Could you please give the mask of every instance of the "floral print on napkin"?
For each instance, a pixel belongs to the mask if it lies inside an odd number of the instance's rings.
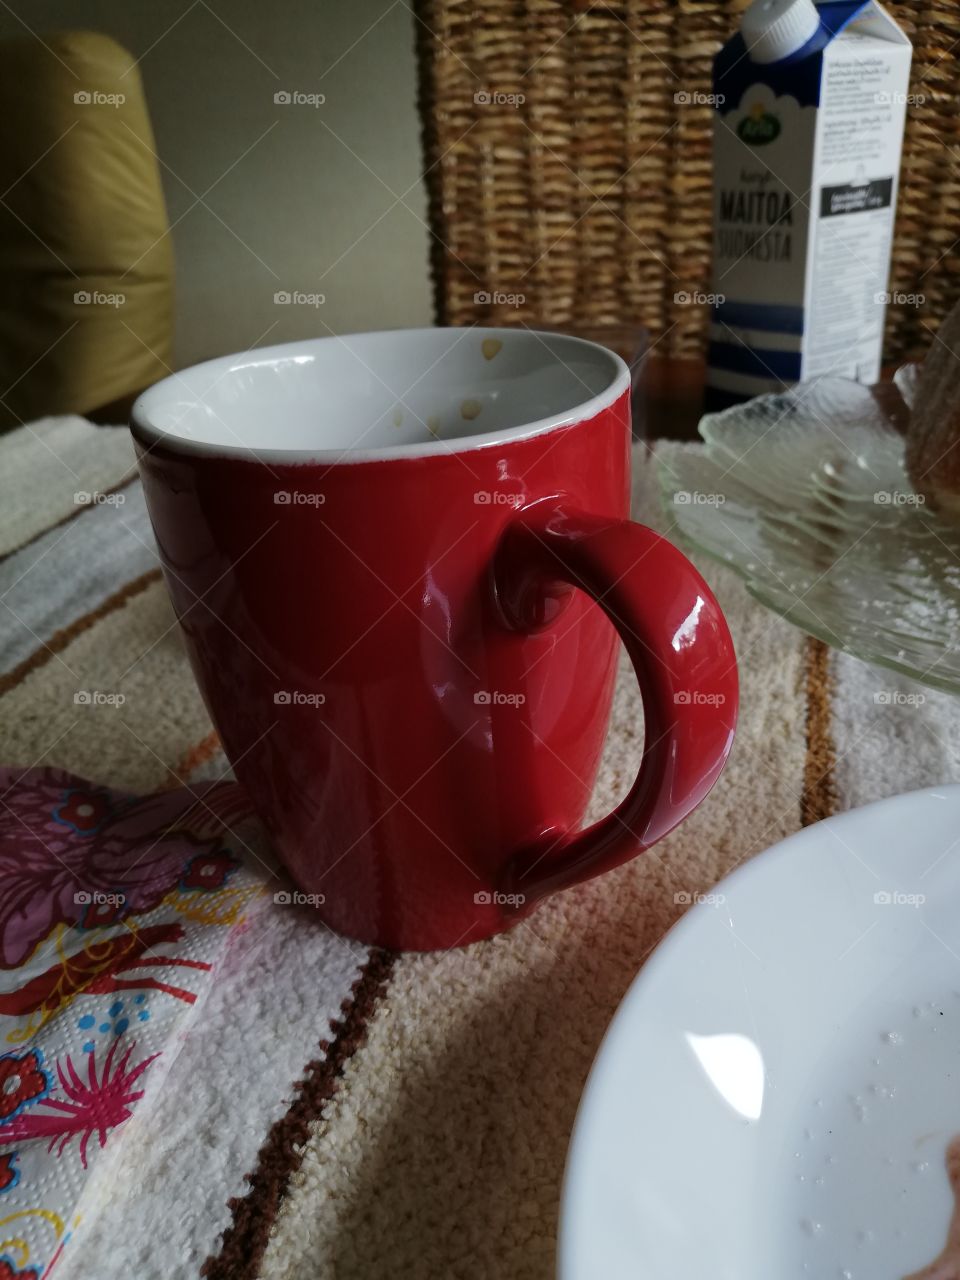
[[[50,1272],[80,1222],[81,1196],[95,1162],[169,1064],[192,1008],[206,989],[231,926],[241,920],[264,883],[240,859],[245,839],[236,833],[250,813],[236,783],[213,783],[140,797],[123,794],[51,768],[0,769],[0,1280],[40,1280]]]

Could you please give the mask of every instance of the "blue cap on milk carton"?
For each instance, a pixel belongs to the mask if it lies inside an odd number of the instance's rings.
[[[755,63],[773,63],[796,53],[819,31],[820,17],[813,0],[754,0],[741,19],[740,30],[750,58]]]

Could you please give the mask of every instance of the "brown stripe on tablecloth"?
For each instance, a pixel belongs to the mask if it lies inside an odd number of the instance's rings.
[[[43,537],[54,529],[66,525],[92,508],[87,504],[78,505],[74,510],[40,530],[32,534],[22,542],[0,554],[0,564],[13,555],[23,550],[33,542]],[[103,496],[115,494],[127,488],[138,479],[139,474],[136,470],[129,475],[122,479],[114,485],[96,492]]]
[[[806,753],[801,801],[801,823],[806,826],[832,815],[837,809],[837,795],[835,775],[836,757],[831,722],[834,685],[830,664],[830,649],[824,642],[813,637],[806,637],[804,647],[803,670],[806,713],[805,717]]]
[[[245,1177],[251,1188],[245,1196],[229,1200],[232,1222],[223,1234],[220,1252],[204,1261],[200,1274],[210,1280],[254,1280],[258,1272],[272,1227],[290,1179],[300,1165],[303,1149],[310,1135],[310,1123],[319,1118],[323,1106],[333,1094],[349,1060],[364,1043],[368,1026],[394,970],[395,954],[378,949],[371,952],[348,999],[343,1002],[341,1018],[331,1023],[332,1042],[322,1041],[319,1047],[325,1056],[309,1062],[286,1114],[273,1124],[259,1152],[255,1169]]]
[[[124,606],[132,599],[143,592],[161,578],[161,570],[155,567],[127,583],[93,610],[76,619],[66,627],[55,632],[49,639],[15,667],[0,676],[0,696],[17,686],[25,677],[45,665],[57,654],[63,651],[81,634]]]
[[[176,766],[168,769],[167,777],[159,790],[172,790],[187,783],[191,774],[198,768],[209,761],[220,749],[221,745],[219,736],[215,729],[186,751]]]

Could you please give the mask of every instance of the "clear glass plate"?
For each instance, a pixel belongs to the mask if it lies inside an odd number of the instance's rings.
[[[893,386],[867,387],[842,379],[821,379],[702,418],[703,449],[658,448],[658,475],[665,512],[682,538],[736,570],[759,601],[805,631],[835,647],[938,688],[960,693],[960,528],[939,517],[916,495],[904,469],[903,428],[916,385],[916,366],[900,369]]]

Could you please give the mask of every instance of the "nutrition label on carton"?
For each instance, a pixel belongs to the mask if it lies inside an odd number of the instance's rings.
[[[902,78],[897,67],[886,57],[864,51],[865,40],[849,34],[842,55],[825,58],[823,89],[819,124],[818,163],[828,173],[833,165],[846,167],[852,159],[873,168],[888,155],[898,128],[902,129],[901,90]]]
[[[804,350],[802,377],[834,375],[872,382],[878,379],[896,190],[896,179],[904,111],[901,74],[888,58],[871,49],[875,42],[850,32],[844,42],[826,53],[816,143],[815,184],[811,194],[810,250],[807,273],[806,328],[811,337]]]
[[[885,310],[879,296],[886,284],[893,205],[893,177],[822,187],[815,230],[808,312],[813,340],[807,350],[804,363],[804,377],[833,375],[874,382],[879,375],[879,347]]]

